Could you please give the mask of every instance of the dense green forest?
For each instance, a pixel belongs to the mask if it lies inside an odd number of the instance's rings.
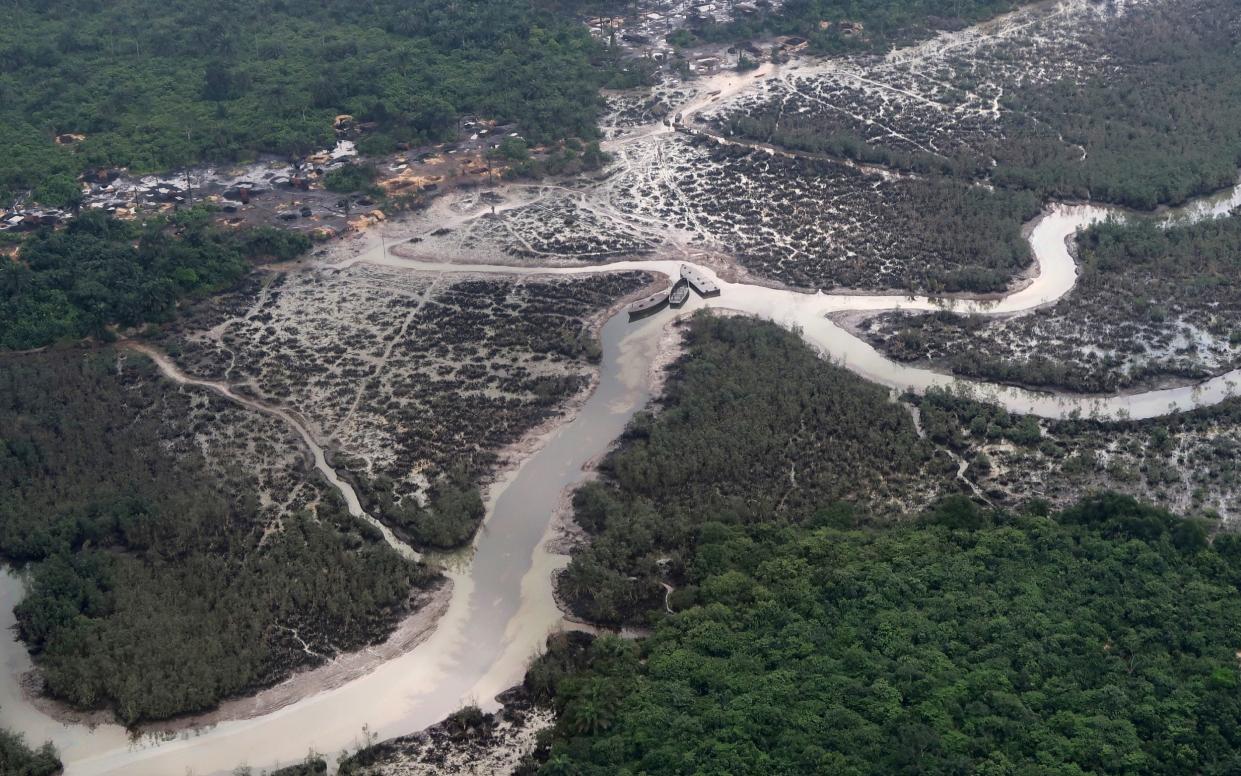
[[[43,230],[22,243],[18,261],[0,260],[0,349],[26,349],[89,336],[102,336],[111,324],[129,326],[169,319],[181,297],[220,289],[243,275],[254,261],[293,258],[310,247],[307,236],[266,227],[240,232],[211,227],[207,212],[195,209],[141,223],[119,221],[99,211],[86,211],[62,230]]]
[[[7,776],[52,776],[61,772],[61,764],[54,748],[48,743],[35,750],[30,749],[21,736],[0,729],[0,774]]]
[[[1241,625],[1241,539],[1227,534],[1208,547],[1203,527],[1120,497],[1100,497],[1056,516],[985,514],[961,502],[918,521],[880,530],[805,526],[778,519],[757,525],[705,521],[694,542],[700,570],[698,602],[661,622],[651,637],[636,645],[609,638],[594,642],[584,668],[535,667],[527,681],[552,693],[560,713],[547,774],[1041,773],[1076,774],[1232,773],[1241,765],[1241,673],[1235,653]]]
[[[576,612],[594,621],[613,623],[640,620],[649,609],[663,607],[663,578],[695,577],[695,535],[705,520],[745,524],[772,520],[859,520],[872,505],[896,503],[951,481],[952,461],[935,455],[933,446],[919,439],[907,410],[888,400],[888,392],[839,367],[823,362],[799,337],[772,324],[698,314],[687,325],[688,355],[673,367],[665,392],[665,408],[656,415],[641,412],[629,425],[618,448],[600,463],[601,480],[578,489],[574,497],[575,519],[592,537],[559,579],[559,591]],[[678,602],[693,599],[692,586],[676,593]]]
[[[125,724],[206,709],[226,697],[273,683],[298,666],[313,662],[298,638],[325,652],[358,648],[386,634],[395,618],[406,610],[411,587],[430,585],[430,571],[403,561],[324,489],[318,510],[289,513],[274,532],[258,515],[258,484],[242,459],[229,476],[213,475],[199,454],[190,423],[221,422],[218,408],[196,415],[189,395],[160,379],[150,362],[106,350],[94,353],[60,352],[0,360],[0,558],[32,568],[32,588],[16,610],[20,635],[30,648],[50,694],[83,708],[113,708]]]
[[[6,3],[0,31],[0,144],[7,150],[0,164],[0,205],[23,190],[52,191],[85,167],[120,164],[142,170],[170,169],[198,160],[231,160],[261,153],[302,154],[331,144],[333,117],[344,113],[377,125],[362,150],[386,153],[398,142],[445,140],[455,133],[457,117],[470,112],[517,123],[534,142],[570,136],[594,137],[600,85],[628,83],[624,65],[595,43],[573,16],[574,0],[519,2],[476,0],[465,10],[450,0],[380,0],[364,3],[218,0],[213,2],[58,0],[48,3]],[[67,132],[85,135],[85,141],[61,148],[52,139]]]
[[[1241,73],[1236,66],[1241,49],[1237,31],[1241,16],[1232,0],[1204,0],[1200,2],[1156,4],[1137,13],[1120,16],[1108,33],[1093,42],[1094,56],[1119,63],[1106,78],[1090,78],[1080,83],[1058,82],[1052,88],[1018,89],[1005,97],[1005,108],[1034,119],[1027,127],[1046,122],[1043,132],[1027,131],[985,150],[997,159],[993,177],[998,185],[1030,188],[1060,198],[1091,198],[1146,209],[1173,203],[1235,183],[1241,159]],[[1083,160],[1073,150],[1056,149],[1058,136],[1085,149]],[[989,158],[975,161],[990,166]]]
[[[878,461],[900,454],[877,444],[877,433],[853,419],[874,418],[875,409],[819,419],[846,451],[838,460],[815,450],[842,478],[840,489],[814,486],[790,508],[778,508],[791,484],[786,472],[766,470],[781,454],[760,441],[780,438],[784,412],[755,412],[738,421],[697,411],[725,392],[736,406],[768,407],[761,381],[737,377],[767,364],[750,351],[781,340],[773,324],[738,319],[698,322],[680,373],[726,373],[727,379],[677,378],[660,413],[636,422],[605,470],[607,504],[673,504],[659,513],[663,529],[629,528],[640,551],[675,558],[662,578],[676,587],[651,636],[636,644],[605,636],[584,650],[576,638],[557,638],[527,675],[526,686],[559,710],[552,749],[540,773],[594,774],[1225,773],[1241,767],[1241,671],[1236,654],[1241,626],[1241,537],[1225,533],[1208,542],[1211,526],[1113,495],[1094,496],[1057,515],[1036,502],[1014,513],[984,510],[961,495],[949,495],[915,519],[859,522],[857,511],[834,500]],[[743,453],[758,474],[745,480],[749,510],[729,510],[706,494],[742,467],[707,477],[688,498],[678,476],[627,477],[619,461],[658,461],[661,471],[702,458],[704,439],[723,446],[721,461]],[[592,532],[624,516],[623,509],[601,515],[594,507],[602,490],[578,498],[578,516]],[[708,429],[755,426],[743,447],[686,427],[686,414]],[[811,398],[795,388],[807,377],[792,365],[793,404]],[[877,392],[851,402],[881,404],[886,397]],[[589,548],[574,559],[601,556]],[[662,612],[663,600],[643,603]]]

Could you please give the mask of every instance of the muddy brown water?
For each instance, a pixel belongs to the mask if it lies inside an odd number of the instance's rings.
[[[868,379],[906,391],[944,385],[964,387],[1015,412],[1058,418],[1075,413],[1103,417],[1152,417],[1217,402],[1231,394],[1241,375],[1235,372],[1195,386],[1121,396],[1087,398],[968,382],[892,362],[824,317],[843,310],[948,309],[979,313],[1020,313],[1054,302],[1073,288],[1077,270],[1066,243],[1078,229],[1120,212],[1103,206],[1052,206],[1028,231],[1040,270],[1031,285],[996,302],[936,300],[923,297],[814,295],[724,281],[704,266],[698,269],[721,284],[721,296],[707,301],[696,297],[681,311],[668,310],[632,324],[622,312],[607,322],[601,333],[603,358],[599,385],[572,421],[551,432],[542,448],[490,492],[487,520],[466,557],[457,559],[446,571],[455,584],[448,610],[428,640],[366,675],[261,717],[226,722],[171,737],[131,740],[119,725],[89,727],[57,723],[23,697],[17,678],[31,667],[28,655],[9,631],[0,643],[0,725],[23,732],[32,741],[52,740],[60,750],[69,776],[104,774],[158,775],[226,773],[241,763],[263,768],[299,760],[311,748],[331,754],[358,745],[369,735],[384,738],[405,734],[434,723],[468,702],[494,708],[494,694],[517,682],[548,633],[564,624],[551,596],[551,575],[567,560],[545,550],[550,521],[563,491],[581,479],[583,466],[607,450],[635,412],[647,402],[647,377],[664,326],[672,318],[706,306],[732,309],[774,321],[795,330],[825,355]],[[393,255],[382,245],[340,265],[362,261],[425,271],[515,274],[567,274],[637,269],[678,275],[681,261],[635,261],[580,268],[524,268],[418,262]],[[1226,212],[1241,202],[1241,187],[1160,216],[1165,219],[1201,217]],[[7,570],[0,574],[0,625],[12,626],[12,607],[23,595],[21,578]],[[314,462],[332,485],[347,487],[318,454]],[[302,430],[296,420],[270,408],[254,407],[278,415]],[[176,380],[180,372],[169,362],[160,365]],[[225,386],[203,385],[230,397]]]
[[[24,592],[23,580],[9,568],[0,572],[0,726],[24,733],[31,742],[52,741],[60,750],[68,776],[131,774],[138,776],[230,773],[238,764],[262,768],[298,761],[312,748],[330,755],[374,737],[381,739],[411,732],[435,723],[467,702],[494,709],[494,694],[517,682],[549,632],[564,625],[551,594],[551,576],[567,559],[548,552],[549,524],[564,490],[583,478],[582,467],[605,451],[647,399],[647,371],[654,360],[663,326],[673,317],[704,307],[731,309],[773,321],[797,331],[825,356],[866,378],[898,390],[922,391],[937,386],[960,388],[1019,413],[1058,419],[1069,415],[1148,418],[1223,401],[1241,384],[1241,369],[1192,386],[1118,396],[1082,397],[975,382],[892,362],[827,319],[830,312],[949,309],[976,314],[1020,314],[1057,301],[1073,289],[1078,271],[1066,243],[1078,230],[1107,217],[1138,217],[1112,208],[1089,205],[1055,205],[1027,229],[1039,272],[1027,286],[994,302],[934,299],[921,296],[807,294],[725,281],[708,267],[696,267],[721,286],[722,295],[709,301],[695,297],[680,311],[669,310],[632,324],[622,312],[603,326],[601,382],[573,420],[551,431],[540,450],[489,491],[488,516],[469,553],[450,562],[446,572],[454,584],[449,607],[429,639],[368,674],[265,715],[161,738],[133,739],[118,725],[67,725],[50,718],[24,696],[18,679],[32,667],[28,655],[12,634],[13,608]],[[512,274],[575,274],[636,269],[679,276],[680,261],[629,261],[588,267],[542,268],[422,262],[393,255],[380,244],[334,266],[365,262],[425,271]],[[295,426],[314,454],[315,464],[361,519],[367,519],[347,483],[338,477],[298,418],[270,407],[252,405]],[[1225,213],[1241,203],[1241,186],[1158,216],[1170,222]],[[725,76],[716,88],[740,91],[744,83]],[[224,386],[199,384],[245,404]],[[173,380],[180,374],[171,361],[160,365]],[[689,113],[706,106],[702,101],[686,106]]]
[[[1010,412],[1057,419],[1076,416],[1110,419],[1145,419],[1218,403],[1235,394],[1241,383],[1241,369],[1192,385],[1120,395],[1092,396],[1026,389],[958,378],[919,367],[895,363],[827,318],[830,313],[895,310],[924,311],[948,310],[971,314],[1024,314],[1054,303],[1073,290],[1077,280],[1077,267],[1067,245],[1078,231],[1108,218],[1154,218],[1167,225],[1221,215],[1241,205],[1241,184],[1156,215],[1143,215],[1108,206],[1053,204],[1025,229],[1038,273],[1027,286],[996,300],[943,299],[918,296],[804,293],[725,280],[707,266],[691,265],[721,286],[721,296],[700,303],[704,306],[729,309],[767,319],[796,331],[823,355],[870,380],[901,391],[923,392],[932,387],[950,387],[1006,407]],[[379,246],[333,266],[342,268],[361,262],[433,272],[454,271],[516,275],[560,275],[644,269],[678,277],[683,260],[637,260],[579,267],[522,267],[421,261],[395,255]]]
[[[84,726],[59,724],[22,697],[17,678],[31,667],[28,655],[12,636],[13,608],[23,593],[22,580],[10,570],[0,571],[0,624],[7,627],[0,649],[0,726],[22,731],[30,741],[51,740],[59,748],[69,776],[122,773],[137,776],[226,773],[242,763],[258,768],[301,760],[311,748],[330,754],[361,744],[366,733],[383,739],[431,725],[470,701],[493,709],[495,694],[519,681],[529,660],[562,619],[551,597],[551,576],[567,559],[545,550],[550,519],[564,490],[584,477],[583,466],[607,450],[636,411],[646,404],[648,375],[667,316],[656,316],[632,325],[620,314],[605,324],[601,334],[603,356],[600,382],[574,419],[550,433],[540,450],[491,491],[487,519],[468,557],[460,558],[446,570],[455,585],[448,610],[428,640],[359,679],[255,719],[232,721],[167,739],[145,738],[133,742],[119,725]]]

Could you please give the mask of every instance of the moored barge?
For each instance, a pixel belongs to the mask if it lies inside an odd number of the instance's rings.
[[[662,291],[633,303],[628,308],[629,316],[631,320],[655,313],[668,305],[670,295],[668,291]]]
[[[681,276],[700,296],[707,297],[711,297],[718,296],[721,292],[719,286],[690,265],[681,264]]]
[[[669,305],[673,308],[679,308],[683,306],[688,299],[690,293],[690,289],[687,281],[683,277],[677,281],[669,295]]]

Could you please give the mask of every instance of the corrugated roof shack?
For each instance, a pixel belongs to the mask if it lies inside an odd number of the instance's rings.
[[[718,296],[721,291],[718,285],[713,281],[707,278],[696,269],[688,265],[681,265],[681,277],[687,281],[694,291],[703,297],[711,297]]]

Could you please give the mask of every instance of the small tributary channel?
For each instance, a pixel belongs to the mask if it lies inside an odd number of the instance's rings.
[[[1154,218],[1167,225],[1221,215],[1241,205],[1241,185],[1152,216],[1105,206],[1055,203],[1025,228],[1034,257],[1036,273],[1027,285],[1000,298],[985,301],[884,294],[812,294],[724,280],[708,267],[692,265],[722,288],[720,297],[705,301],[706,306],[730,309],[778,323],[796,331],[824,355],[863,377],[899,391],[923,392],[937,386],[969,391],[977,398],[1002,406],[1012,412],[1056,419],[1077,416],[1104,419],[1145,419],[1218,403],[1241,390],[1241,369],[1196,384],[1167,389],[1106,396],[1093,396],[1027,389],[958,378],[928,369],[895,362],[827,318],[829,314],[854,311],[951,311],[977,315],[1024,314],[1055,303],[1073,290],[1079,272],[1068,245],[1078,231],[1108,218]],[[633,260],[581,267],[523,267],[431,262],[406,258],[378,248],[335,265],[342,268],[360,262],[419,270],[535,275],[634,270],[656,271],[675,277],[684,262],[673,260]]]
[[[489,493],[488,517],[467,556],[449,564],[447,573],[454,585],[450,604],[432,635],[418,646],[361,677],[259,717],[230,721],[163,739],[130,739],[118,725],[63,725],[44,714],[22,694],[17,678],[31,667],[29,658],[8,627],[0,637],[0,726],[23,732],[33,742],[52,740],[60,750],[70,776],[125,774],[156,776],[226,773],[242,763],[261,768],[300,760],[311,748],[331,754],[362,742],[366,735],[384,738],[409,733],[436,722],[467,702],[494,707],[494,694],[517,682],[548,633],[563,623],[551,595],[552,575],[566,560],[546,550],[550,522],[564,491],[582,478],[584,465],[604,452],[648,398],[647,379],[664,325],[673,316],[706,306],[732,309],[792,327],[825,355],[866,378],[900,390],[922,391],[935,386],[961,386],[1014,412],[1056,418],[1072,415],[1147,418],[1223,401],[1241,382],[1238,371],[1193,386],[1117,396],[1085,397],[956,380],[944,374],[892,362],[829,320],[827,314],[854,310],[945,309],[981,314],[1026,312],[1061,299],[1076,284],[1077,270],[1066,243],[1078,230],[1111,215],[1132,217],[1111,208],[1058,204],[1028,228],[1039,272],[1025,288],[992,302],[877,295],[808,294],[724,281],[706,267],[697,268],[722,286],[719,299],[694,300],[681,311],[665,311],[633,325],[622,312],[603,326],[601,382],[573,420],[550,433],[543,446]],[[381,246],[337,266],[360,261],[426,271],[535,275],[636,270],[678,274],[679,261],[630,261],[589,267],[543,268],[428,263],[397,257]],[[354,514],[366,520],[353,492],[336,474],[302,424],[291,415],[232,394],[226,386],[199,384],[253,408],[276,415],[297,428],[314,454],[316,468],[342,493]],[[1241,202],[1241,187],[1201,200],[1163,216],[1190,219],[1226,212]],[[23,583],[9,570],[0,570],[0,626],[12,626],[12,606],[22,597]],[[160,364],[168,376],[177,379],[175,364]]]

